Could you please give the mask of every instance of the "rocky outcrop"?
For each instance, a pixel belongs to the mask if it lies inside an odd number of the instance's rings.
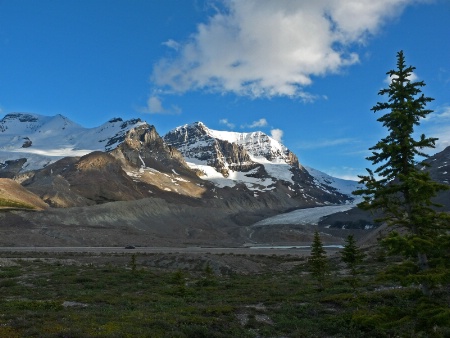
[[[0,163],[0,178],[14,178],[22,170],[23,166],[27,161],[27,159],[25,158],[19,158],[21,159],[13,160],[7,160],[3,163]]]
[[[157,132],[154,126],[146,124],[130,129],[127,133],[123,141],[118,147],[111,151],[111,155],[122,161],[125,160],[124,165],[131,165],[138,168],[143,166],[153,168],[164,171],[170,171],[174,169],[184,170],[189,168],[180,152],[175,148],[167,145]]]
[[[137,200],[149,197],[173,198],[170,194],[198,197],[204,195],[205,189],[195,172],[189,169],[182,156],[177,150],[167,145],[158,134],[154,127],[145,124],[135,128],[131,128],[125,136],[123,142],[110,153],[96,151],[81,157],[67,157],[49,165],[42,169],[22,175],[21,180],[23,185],[38,195],[49,205],[53,207],[62,207],[89,206],[108,202]]]
[[[21,183],[28,189],[38,195],[47,203],[53,207],[61,207],[86,206],[113,201],[124,200],[132,200],[146,197],[146,195],[141,193],[135,186],[132,180],[122,169],[119,162],[112,156],[106,153],[100,152],[94,152],[80,158],[66,158],[56,162],[39,171],[35,172],[33,176]]]
[[[164,141],[172,147],[178,149],[186,159],[197,159],[201,161],[205,161],[209,166],[214,167],[217,171],[221,173],[227,178],[230,170],[248,171],[256,167],[255,163],[251,163],[250,156],[243,146],[223,140],[217,139],[208,134],[208,129],[201,121],[193,124],[179,127],[164,136]]]

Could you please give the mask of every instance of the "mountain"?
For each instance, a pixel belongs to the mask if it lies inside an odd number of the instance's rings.
[[[341,193],[352,197],[352,192],[358,188],[359,184],[357,181],[342,179],[335,177],[329,175],[316,169],[306,166],[305,168],[311,176],[313,176],[316,181],[323,185],[327,185],[332,187]],[[352,203],[357,203],[359,197],[355,197]]]
[[[202,174],[202,178],[213,183],[219,187],[234,187],[240,184],[244,185],[247,189],[253,191],[255,197],[278,188],[282,185],[287,188],[286,194],[293,198],[297,198],[321,204],[338,204],[352,201],[351,192],[356,186],[356,182],[348,181],[345,186],[342,181],[328,176],[328,180],[324,179],[325,174],[314,170],[309,170],[300,164],[296,155],[283,145],[269,136],[261,132],[243,133],[220,131],[210,129],[201,122],[197,122],[178,127],[167,133],[164,137],[166,143],[178,149],[183,155],[190,168],[198,171]]]
[[[5,173],[11,168],[9,176],[13,172],[40,169],[57,160],[69,156],[82,156],[94,151],[109,151],[113,149],[124,140],[126,132],[130,129],[146,123],[138,119],[124,121],[120,118],[115,118],[96,128],[84,128],[61,115],[51,116],[23,113],[12,113],[4,116],[0,121],[0,165]]]
[[[120,144],[114,149],[109,152],[94,151],[81,157],[66,157],[48,165],[40,170],[30,171],[16,175],[15,179],[21,182],[23,186],[39,196],[51,206],[56,207],[64,207],[87,206],[109,202],[137,200],[152,197],[162,197],[169,198],[170,193],[179,195],[198,198],[207,190],[200,184],[201,180],[194,171],[190,170],[180,153],[166,145],[156,131],[154,127],[144,123],[128,130]]]
[[[235,190],[244,189],[256,197],[276,191],[289,198],[296,199],[300,206],[347,203],[352,200],[347,191],[341,191],[339,187],[317,178],[300,165],[296,155],[283,145],[262,132],[240,133],[217,131],[208,128],[201,122],[179,127],[160,138],[154,127],[139,119],[124,121],[120,118],[115,118],[97,128],[85,128],[60,115],[50,117],[35,114],[13,113],[5,116],[0,122],[0,177],[14,178],[42,197],[49,205],[64,207],[112,201],[144,198],[149,196],[149,191],[170,191],[196,197],[214,194],[211,189],[228,187]],[[89,155],[99,151],[111,155],[114,159],[103,156],[97,171],[90,168],[89,175],[84,174],[86,165],[77,161],[88,162],[99,155]],[[116,183],[96,189],[98,193],[87,193],[86,187],[93,191],[103,180],[94,181],[95,174]],[[197,189],[182,187],[193,181]],[[116,193],[107,191],[117,189],[118,181],[123,183]],[[211,182],[210,188],[204,188],[205,182]],[[117,161],[115,170],[110,170],[113,166],[112,162]]]
[[[450,145],[444,149],[444,150],[429,157],[426,161],[430,167],[422,167],[421,170],[428,170],[432,179],[443,184],[450,185]],[[434,200],[437,203],[443,205],[442,210],[450,211],[450,189],[445,191],[440,192]]]
[[[32,242],[41,245],[121,245],[131,242],[140,245],[217,244],[237,245],[259,237],[258,231],[248,227],[262,219],[295,209],[316,206],[346,203],[352,199],[334,186],[335,181],[319,179],[310,173],[287,148],[263,133],[234,133],[214,131],[199,123],[177,128],[162,138],[154,127],[141,120],[124,121],[116,118],[96,128],[84,128],[59,115],[50,117],[33,114],[8,114],[1,120],[0,139],[0,177],[12,178],[32,194],[39,196],[50,208],[38,213],[18,211],[0,213],[0,224],[9,224],[7,235],[0,238],[0,244],[25,245]],[[301,239],[287,229],[279,240],[285,241]]]
[[[345,229],[351,229],[356,235],[363,230],[370,228],[374,228],[378,225],[373,221],[381,215],[373,212],[364,211],[358,208],[353,208],[350,210],[341,212],[324,217],[319,221],[319,227],[334,235],[341,233]],[[432,179],[437,182],[448,185],[450,185],[450,146],[441,151],[431,156],[424,161],[429,165],[418,168],[424,170],[429,172]],[[448,190],[440,191],[435,198],[432,199],[434,203],[440,204],[440,207],[436,207],[436,211],[450,212],[450,186]],[[365,244],[373,244],[377,242],[377,238],[380,236],[379,231],[387,231],[384,224],[367,236],[363,236]]]

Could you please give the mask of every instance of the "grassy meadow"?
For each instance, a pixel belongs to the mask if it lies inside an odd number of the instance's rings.
[[[438,289],[432,298],[423,298],[418,288],[401,286],[381,281],[379,271],[385,263],[366,259],[357,282],[353,281],[337,257],[331,258],[331,269],[323,290],[319,290],[308,271],[307,258],[291,256],[247,256],[245,260],[254,260],[256,264],[268,263],[267,266],[288,264],[291,268],[280,271],[269,269],[250,274],[229,272],[221,274],[213,269],[213,264],[199,264],[198,268],[180,269],[155,268],[147,263],[157,254],[112,254],[96,256],[85,254],[33,254],[33,259],[19,253],[0,253],[0,337],[258,337],[450,337],[448,288]],[[180,260],[180,256],[168,254],[157,259],[169,261]],[[211,262],[222,257],[210,255]]]

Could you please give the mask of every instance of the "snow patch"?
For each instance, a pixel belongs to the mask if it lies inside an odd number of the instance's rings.
[[[269,225],[286,224],[316,225],[322,217],[332,214],[348,210],[354,207],[353,205],[339,205],[335,206],[326,206],[311,208],[301,209],[290,212],[265,219],[254,224],[253,226]]]

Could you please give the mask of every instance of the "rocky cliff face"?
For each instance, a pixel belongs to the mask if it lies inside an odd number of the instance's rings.
[[[185,158],[191,161],[196,159],[204,162],[209,166],[214,168],[226,178],[229,174],[229,170],[247,171],[254,168],[256,164],[251,161],[250,157],[245,148],[241,145],[223,140],[217,139],[210,135],[209,130],[203,123],[198,122],[193,124],[179,127],[164,136],[164,141],[171,146],[179,150]]]
[[[172,193],[179,195],[197,197],[201,196],[205,189],[197,185],[201,181],[193,170],[189,168],[179,152],[165,143],[158,134],[153,126],[145,124],[130,129],[125,135],[121,144],[109,153],[105,152],[95,151],[81,157],[66,157],[51,164],[40,170],[29,172],[16,176],[17,180],[22,182],[23,186],[39,196],[50,206],[59,207],[87,206],[109,202],[136,200],[151,197],[160,197]]]
[[[130,165],[137,168],[144,167],[151,167],[159,170],[168,171],[175,169],[182,170],[189,169],[181,153],[176,149],[166,144],[156,131],[155,127],[147,124],[144,124],[130,129],[124,138],[123,142],[118,145],[115,149],[110,152],[113,156],[122,161],[124,166]]]
[[[20,158],[16,160],[5,160],[5,162],[4,163],[0,163],[0,178],[14,178],[22,169],[27,160],[26,158]]]
[[[317,204],[330,203],[342,203],[351,199],[348,195],[343,195],[334,188],[314,179],[299,162],[297,156],[284,146],[278,142],[262,132],[244,133],[227,132],[212,130],[200,122],[175,128],[164,136],[165,142],[179,150],[184,156],[189,166],[203,173],[202,178],[213,183],[219,187],[235,187],[241,184],[247,189],[259,197],[275,190],[282,190],[288,197]]]

